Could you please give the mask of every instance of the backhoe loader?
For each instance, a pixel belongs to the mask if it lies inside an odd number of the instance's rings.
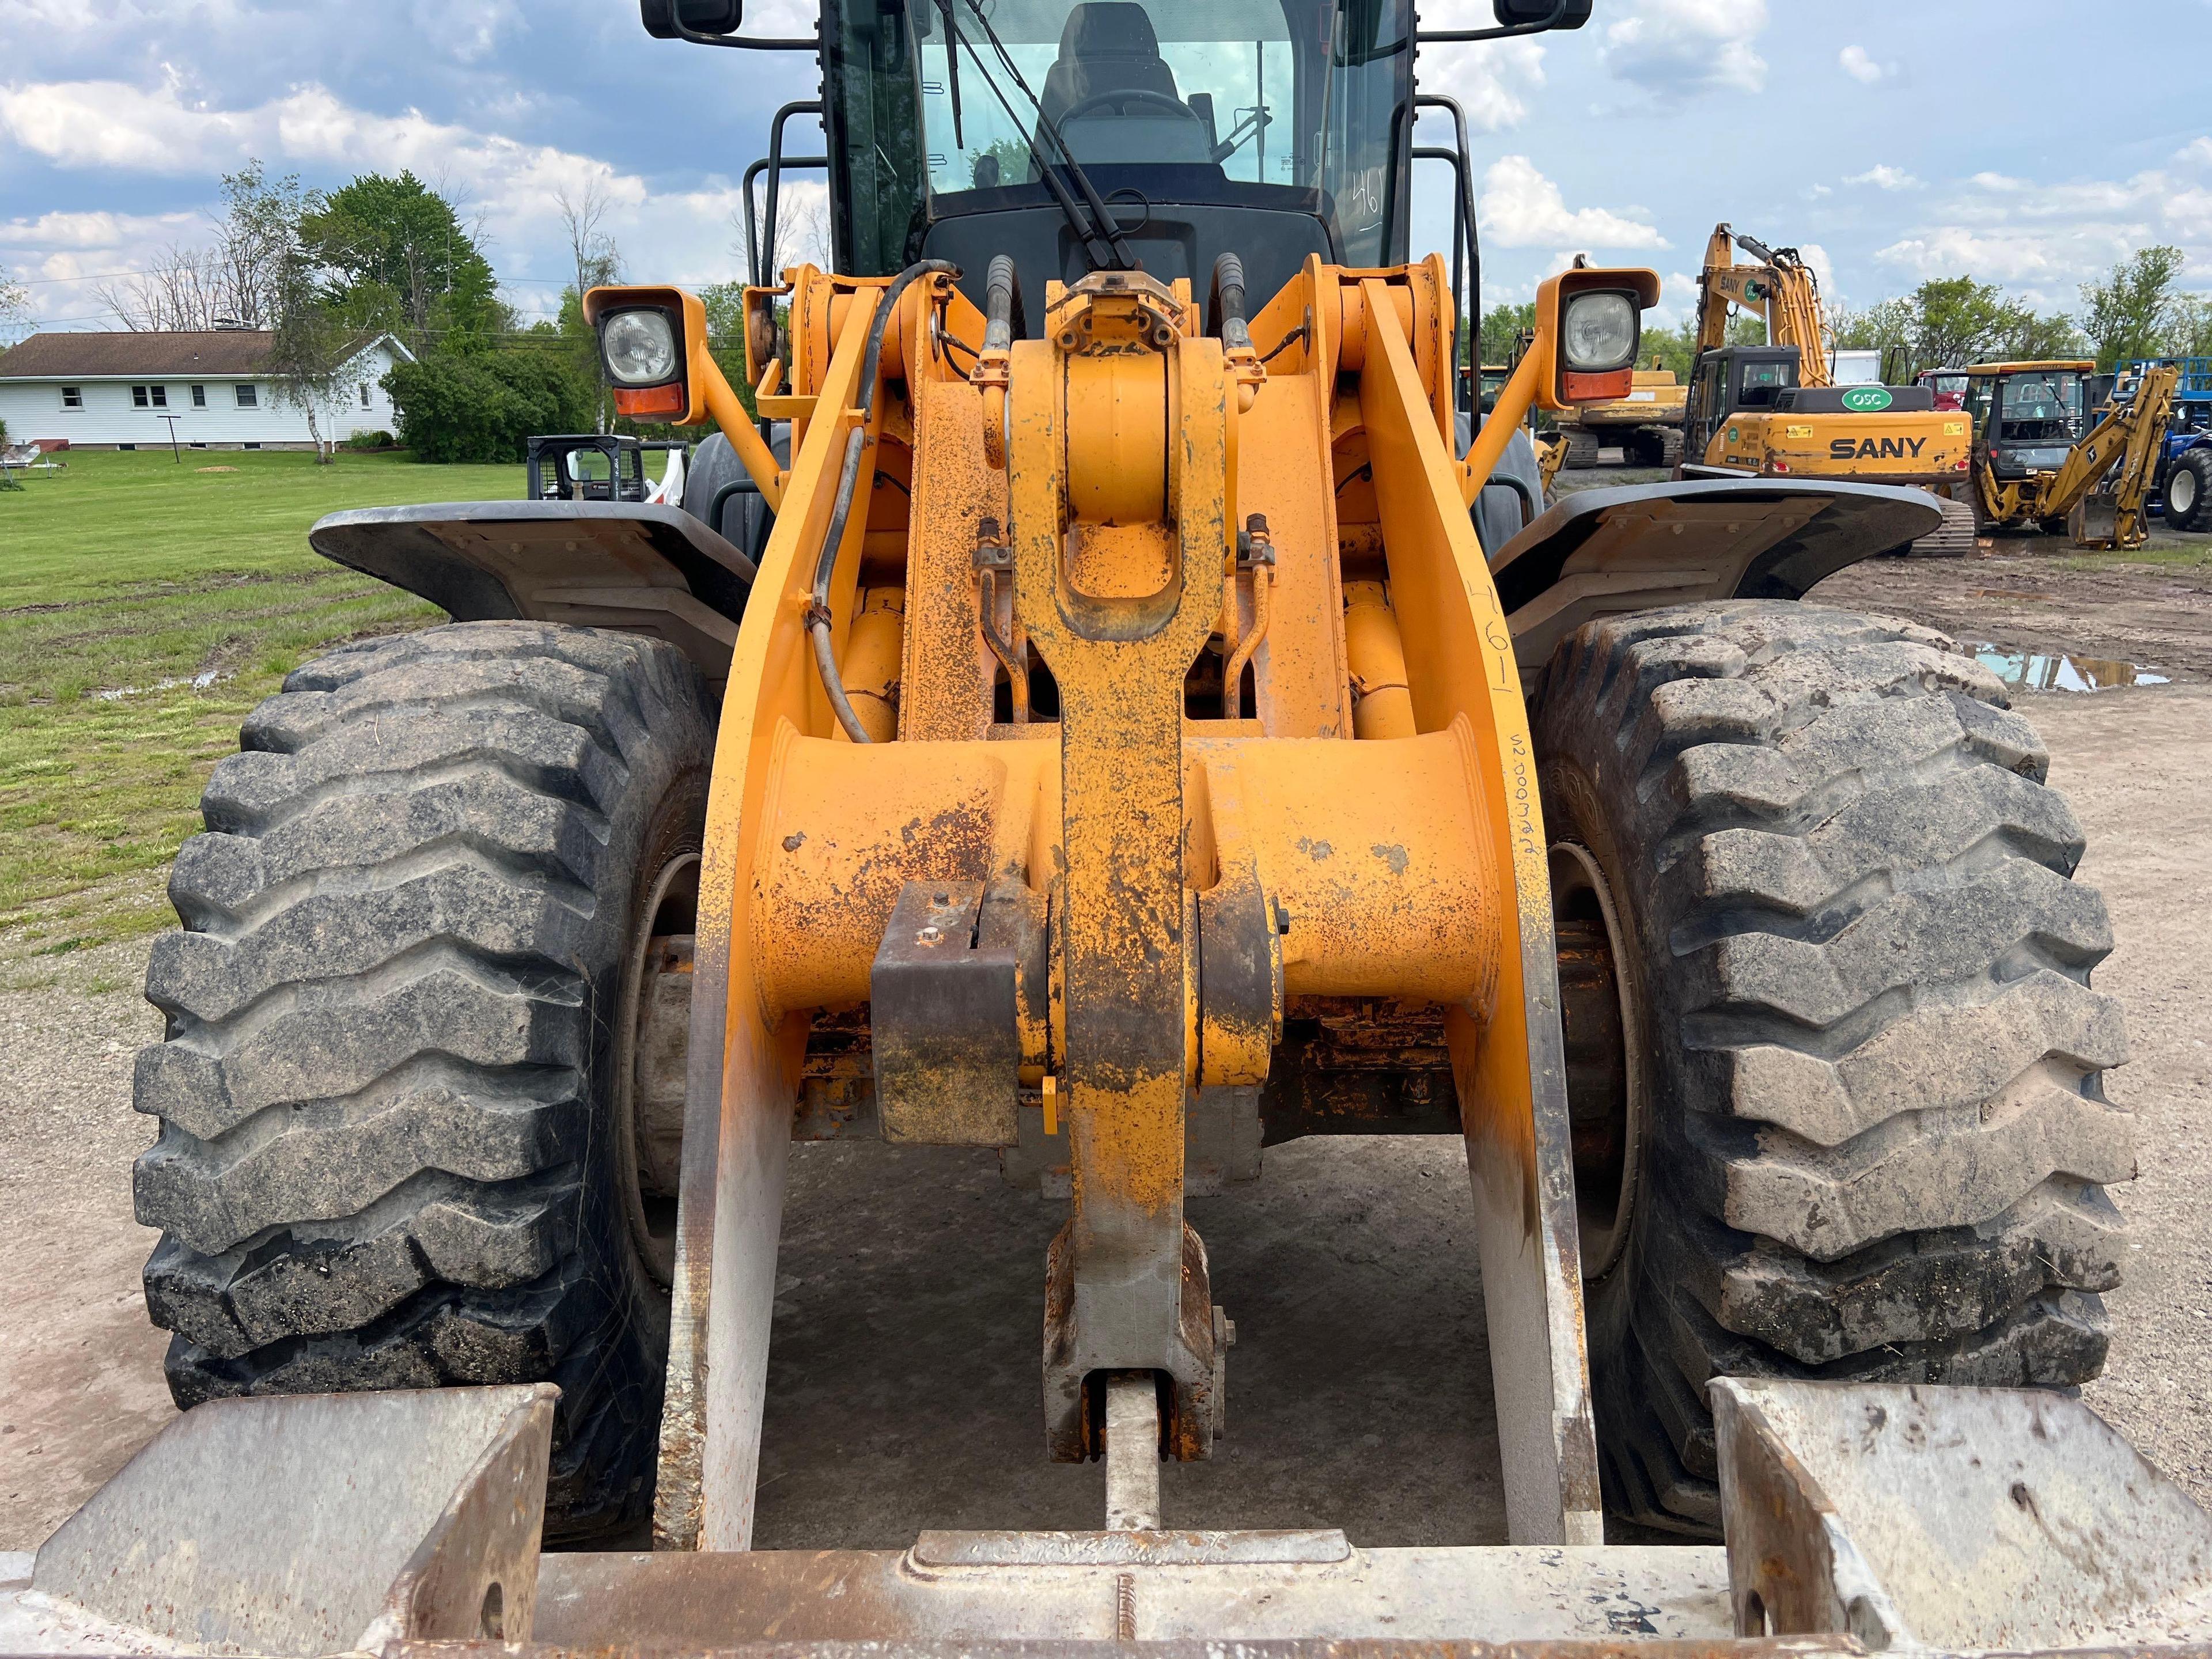
[[[1692,372],[1683,442],[1685,476],[1739,475],[1828,478],[1917,487],[1931,492],[1943,517],[1936,532],[1916,541],[1909,550],[1923,556],[1963,556],[1974,544],[1975,516],[1969,500],[1971,430],[1963,416],[1938,410],[1928,386],[1836,386],[1831,368],[1835,347],[1814,272],[1795,248],[1773,249],[1723,224],[1711,234],[1700,280],[1697,355]],[[1764,319],[1769,337],[1764,346],[1729,346],[1727,328],[1732,308],[1741,308]],[[1759,263],[1747,265],[1733,262],[1739,245]]]
[[[2148,538],[2148,510],[2181,372],[2172,365],[2146,368],[2127,401],[2092,415],[2087,391],[2095,364],[2071,361],[1979,364],[1966,369],[1962,412],[1973,422],[1973,504],[1983,531],[2040,530],[2069,535],[2081,547],[2131,550],[2143,546]]]
[[[836,270],[793,265],[745,295],[747,406],[709,351],[701,301],[665,285],[596,289],[584,306],[623,414],[719,431],[690,475],[708,508],[583,500],[371,509],[325,519],[315,547],[444,606],[451,625],[349,645],[291,675],[214,775],[148,980],[167,1033],[139,1060],[137,1103],[161,1127],[136,1172],[139,1217],[163,1234],[145,1277],[183,1416],[0,1587],[0,1651],[436,1652],[458,1641],[587,1649],[946,1653],[1111,1641],[1206,1652],[1480,1653],[1506,1640],[1594,1659],[1647,1639],[1753,1656],[1905,1647],[2057,1650],[2206,1633],[2212,1522],[2066,1390],[2098,1374],[2124,1242],[2106,1187],[2133,1173],[2132,1121],[2099,1086],[2124,1052],[2118,1010],[2089,980],[2111,935],[2040,742],[1989,671],[1928,629],[1805,602],[1823,577],[1935,527],[1925,493],[1830,479],[1717,477],[1531,500],[1523,420],[1627,389],[1654,274],[1577,267],[1540,286],[1534,340],[1479,426],[1455,408],[1450,271],[1407,250],[1413,49],[1581,23],[1573,0],[1497,0],[1498,27],[1419,33],[1406,0],[1299,0],[1232,13],[1125,0],[824,0],[817,36],[748,38],[733,2],[645,0],[649,32],[720,48],[820,52]],[[753,1549],[782,1196],[795,1139],[997,1149],[1006,1176],[1066,1206],[1019,1319],[1038,1333],[1036,1456],[1105,1465],[1094,1531],[926,1531],[904,1551]],[[1267,1454],[1266,1414],[1231,1411],[1239,1358],[1277,1340],[1226,1305],[1186,1200],[1260,1177],[1270,1145],[1317,1134],[1453,1134],[1465,1145],[1508,1543],[1372,1548],[1329,1528],[1162,1507],[1162,1462]],[[651,1513],[653,1551],[539,1551],[631,1523]],[[1606,1514],[1704,1542],[1607,1544]],[[717,528],[740,499],[757,556]]]

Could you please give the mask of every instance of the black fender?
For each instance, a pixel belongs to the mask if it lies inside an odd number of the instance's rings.
[[[1524,678],[1542,667],[1559,643],[1587,622],[1609,615],[1731,599],[1800,599],[1826,576],[1866,558],[1899,550],[1939,527],[1943,514],[1936,497],[1919,489],[1826,481],[1708,477],[1575,492],[1563,498],[1489,559]]]
[[[756,574],[752,560],[697,518],[677,507],[628,503],[518,501],[441,504],[361,509],[327,515],[310,531],[310,544],[319,555],[440,605],[459,621],[530,619],[647,633],[683,649],[717,690],[726,679],[737,631]]]

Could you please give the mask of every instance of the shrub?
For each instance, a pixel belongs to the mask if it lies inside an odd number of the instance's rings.
[[[392,433],[380,430],[355,430],[346,441],[348,448],[357,453],[374,453],[392,450],[398,447]]]
[[[526,439],[532,434],[571,433],[590,429],[598,389],[552,353],[529,349],[467,356],[436,355],[396,366],[381,382],[400,412],[398,441],[422,462],[519,463],[526,458]]]

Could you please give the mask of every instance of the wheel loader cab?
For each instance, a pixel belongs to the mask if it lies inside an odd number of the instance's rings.
[[[963,270],[963,290],[980,307],[984,272],[996,253],[1014,258],[1030,333],[1041,329],[1045,282],[1073,283],[1099,265],[1141,270],[1164,283],[1190,280],[1202,301],[1218,254],[1237,252],[1255,300],[1274,293],[1313,254],[1329,263],[1374,268],[1402,260],[1407,242],[1413,12],[1404,0],[1230,0],[1197,7],[1174,0],[1007,0],[978,8],[969,0],[835,0],[824,7],[826,125],[838,269],[858,275],[892,274],[918,258],[946,258]],[[1113,221],[1103,240],[1079,227],[1095,192]]]

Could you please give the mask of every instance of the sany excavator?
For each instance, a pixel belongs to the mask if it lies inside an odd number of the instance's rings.
[[[1832,478],[1920,488],[1934,494],[1943,516],[1937,532],[1917,541],[1910,550],[1923,556],[1962,556],[1973,547],[1975,514],[1965,495],[1971,481],[1971,423],[1960,413],[1938,410],[1925,386],[1834,386],[1831,368],[1833,339],[1814,271],[1795,248],[1774,249],[1722,223],[1710,240],[1700,283],[1697,358],[1692,370],[1686,424],[1684,476],[1737,475]],[[1730,346],[1727,325],[1733,307],[1762,317],[1769,337],[1764,346]],[[1737,264],[1734,252],[1740,245],[1758,264]]]
[[[1974,506],[1984,531],[2037,528],[2069,534],[2081,547],[2136,550],[2148,539],[2148,508],[2182,372],[2176,365],[2146,367],[2127,400],[2093,414],[2087,397],[2094,362],[2066,361],[1981,364],[1964,369],[1963,411],[1974,424]]]
[[[1572,0],[1496,0],[1497,27],[1422,33],[1408,0],[1272,0],[1239,9],[1117,0],[827,0],[808,35],[745,37],[735,0],[645,0],[647,28],[719,51],[819,53],[836,268],[758,272],[744,299],[750,408],[718,363],[697,297],[659,284],[594,289],[584,307],[624,416],[708,428],[687,502],[550,500],[370,509],[325,519],[315,547],[445,607],[450,625],[348,645],[291,674],[214,774],[147,979],[165,1034],[138,1058],[136,1104],[160,1129],[136,1170],[138,1217],[161,1234],[144,1279],[182,1414],[37,1551],[0,1561],[0,1652],[453,1655],[526,1651],[823,1654],[1490,1655],[1544,1658],[2106,1649],[2212,1636],[2212,1521],[2070,1392],[2100,1370],[2125,1237],[2106,1188],[2133,1173],[2133,1119],[2100,1085],[2125,1052],[2119,1009],[2089,981],[2112,940],[2042,744],[1987,669],[1929,630],[1800,602],[1828,574],[1934,529],[1927,494],[1832,478],[1720,476],[1534,501],[1522,420],[1628,389],[1654,274],[1580,267],[1540,285],[1534,341],[1480,425],[1455,404],[1455,325],[1474,295],[1408,245],[1412,137],[1416,50],[1582,22]],[[971,1455],[1103,1464],[1090,1528],[969,1510],[895,1548],[776,1550],[758,1501],[785,1197],[794,1141],[874,1139],[884,1183],[933,1180],[916,1147],[970,1148],[1054,1213],[1029,1291],[976,1314],[1035,1334],[1034,1413]],[[1356,1161],[1383,1134],[1451,1135],[1466,1150],[1465,1291],[1481,1294],[1501,1511],[1488,1538],[1376,1547],[1305,1514],[1235,1511],[1160,1483],[1163,1462],[1284,1458],[1284,1425],[1237,1398],[1239,1366],[1358,1378],[1235,1307],[1266,1258],[1225,1271],[1202,1195],[1262,1177],[1271,1146],[1305,1135]],[[882,1458],[947,1402],[927,1368],[893,1353],[854,1386],[897,1403],[820,1457]],[[1686,1541],[1607,1544],[1607,1511]],[[933,1270],[956,1285],[977,1267],[951,1230]],[[850,1274],[888,1254],[855,1215]],[[1414,1297],[1360,1318],[1433,1322]]]

